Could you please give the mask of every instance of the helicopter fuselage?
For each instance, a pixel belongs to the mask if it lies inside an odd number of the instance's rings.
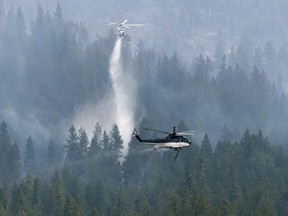
[[[147,144],[154,145],[154,149],[165,148],[176,149],[174,150],[180,149],[184,147],[189,147],[191,143],[186,137],[182,136],[178,136],[170,135],[164,138],[143,139],[141,139],[139,135],[134,136],[138,139],[138,141],[144,144]]]
[[[189,136],[193,135],[196,131],[188,131],[176,132],[176,128],[174,125],[173,130],[173,132],[164,131],[146,128],[142,128],[142,129],[164,134],[170,134],[164,138],[162,138],[142,139],[137,132],[133,133],[136,138],[140,143],[149,144],[154,146],[154,150],[161,148],[166,148],[173,149],[176,151],[175,160],[176,161],[180,149],[184,147],[189,147],[192,143],[189,139],[184,136]]]
[[[117,33],[119,37],[123,37],[126,36],[126,35],[124,27],[120,24],[117,26]]]

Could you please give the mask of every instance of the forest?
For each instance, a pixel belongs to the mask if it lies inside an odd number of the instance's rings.
[[[0,215],[7,215],[132,215],[220,215],[286,215],[288,208],[288,160],[280,145],[272,145],[268,139],[263,135],[261,130],[257,133],[253,134],[247,129],[238,142],[227,141],[225,132],[213,151],[207,132],[200,145],[193,143],[189,148],[180,150],[180,157],[174,162],[174,151],[168,151],[155,152],[148,147],[142,147],[133,136],[129,144],[129,153],[121,165],[119,161],[123,144],[117,125],[108,133],[102,130],[100,124],[96,125],[93,137],[90,141],[82,127],[77,131],[73,125],[70,127],[65,147],[67,154],[63,164],[55,145],[52,141],[48,144],[45,156],[42,160],[42,164],[36,163],[34,140],[29,136],[26,141],[24,159],[21,159],[18,145],[11,142],[6,123],[2,121],[0,133],[1,161]],[[177,128],[184,129],[188,128],[184,122],[180,122]],[[21,179],[21,166],[22,162],[24,170]]]
[[[65,19],[60,4],[51,14],[39,5],[36,17],[28,27],[21,7],[6,9],[0,1],[0,139],[0,215],[172,215],[285,215],[288,210],[288,163],[287,152],[288,104],[285,79],[281,77],[288,65],[286,58],[288,50],[284,43],[278,50],[270,40],[260,45],[253,45],[248,35],[243,34],[241,41],[227,52],[223,52],[220,40],[216,47],[215,56],[200,54],[186,62],[176,53],[171,55],[148,48],[143,40],[139,40],[135,51],[131,49],[131,38],[125,38],[122,49],[123,68],[133,72],[138,91],[136,101],[137,131],[144,137],[155,136],[141,129],[146,127],[169,130],[175,125],[179,131],[205,129],[203,136],[192,138],[193,143],[190,147],[181,150],[178,159],[174,161],[175,151],[154,151],[152,147],[142,145],[131,135],[128,154],[123,158],[123,141],[117,123],[106,129],[95,119],[89,119],[95,122],[91,138],[86,131],[85,122],[81,122],[79,128],[74,119],[82,106],[104,100],[112,84],[108,73],[109,59],[116,39],[112,30],[105,36],[100,36],[91,41],[84,24]]]

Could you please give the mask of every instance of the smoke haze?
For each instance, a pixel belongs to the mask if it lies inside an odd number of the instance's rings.
[[[108,131],[111,129],[111,125],[115,122],[115,102],[112,95],[109,95],[108,92],[106,96],[105,94],[105,101],[104,99],[96,103],[85,104],[83,107],[79,107],[75,112],[75,116],[72,122],[76,122],[75,123],[76,128],[80,128],[82,125],[87,133],[87,135],[91,138],[93,135],[93,131],[97,121],[98,122],[104,130]]]
[[[116,122],[123,140],[126,154],[131,133],[134,127],[134,116],[139,123],[144,112],[152,128],[168,129],[182,118],[193,128],[205,128],[218,139],[221,128],[226,123],[236,135],[237,140],[245,128],[257,130],[261,128],[266,132],[272,131],[273,137],[286,137],[286,95],[279,96],[284,88],[287,92],[287,43],[272,37],[268,32],[274,32],[269,23],[269,17],[275,17],[273,12],[268,17],[261,16],[261,23],[267,23],[260,29],[243,30],[245,26],[255,26],[244,18],[239,20],[237,14],[230,12],[228,3],[216,9],[213,4],[193,5],[194,11],[187,7],[188,2],[180,1],[175,4],[176,9],[181,5],[187,20],[175,15],[180,13],[168,10],[172,5],[159,3],[160,10],[156,13],[155,2],[150,0],[144,5],[137,3],[126,8],[128,3],[122,2],[120,8],[115,8],[114,0],[103,3],[96,1],[94,7],[90,0],[81,2],[61,1],[61,7],[56,14],[57,1],[40,1],[43,10],[38,10],[38,1],[33,4],[27,0],[21,1],[16,0],[10,1],[3,0],[5,13],[0,14],[0,62],[1,84],[0,93],[1,117],[26,138],[30,134],[37,140],[34,134],[46,134],[40,137],[50,139],[48,131],[60,122],[66,132],[71,123],[78,128],[83,126],[90,138],[97,122],[108,132]],[[118,38],[115,43],[114,31],[106,37],[101,36],[111,28],[103,19],[114,21],[127,19],[134,23],[145,23],[145,28],[129,29],[129,36],[122,40]],[[222,19],[215,19],[206,12],[215,8],[215,14],[226,14],[230,19],[229,25]],[[281,13],[275,16],[284,21],[274,23],[277,28],[288,18]],[[261,3],[264,9],[260,13],[266,13],[270,3]],[[257,1],[249,1],[249,9],[258,5]],[[280,8],[285,8],[285,4],[277,0],[275,4]],[[95,41],[91,28],[93,22],[93,31],[97,31],[99,35]],[[200,50],[204,54],[196,58],[190,52],[198,54]],[[79,14],[80,20],[76,15],[75,7],[83,12]],[[138,44],[135,52],[131,52],[133,43]],[[86,19],[82,18],[88,14],[88,10],[94,14]],[[258,68],[250,77],[255,64]],[[137,43],[136,32],[142,40]],[[240,9],[247,12],[245,4]],[[141,80],[138,87],[134,80]],[[158,28],[147,30],[152,25]],[[219,66],[223,63],[223,67],[219,73]],[[215,79],[219,87],[215,89]],[[268,34],[262,34],[262,28]],[[136,95],[138,103],[135,109]],[[66,22],[67,16],[72,21]],[[177,55],[169,55],[178,51]],[[223,62],[224,54],[227,61]],[[89,26],[87,32],[84,26]],[[207,50],[210,55],[206,58]],[[277,90],[272,94],[271,89]],[[235,25],[236,19],[240,22]],[[10,9],[14,4],[14,10]]]

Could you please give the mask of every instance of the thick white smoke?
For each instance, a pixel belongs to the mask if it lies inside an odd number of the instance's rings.
[[[123,141],[124,147],[123,156],[127,155],[128,149],[128,143],[131,137],[132,132],[134,128],[134,120],[135,100],[135,96],[136,88],[135,81],[132,77],[132,74],[127,71],[123,71],[121,60],[121,55],[122,39],[118,37],[111,56],[110,63],[110,70],[109,70],[113,86],[114,94],[115,94],[116,114],[115,121],[119,128]]]

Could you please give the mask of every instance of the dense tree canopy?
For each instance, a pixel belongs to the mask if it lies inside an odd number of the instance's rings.
[[[200,146],[194,143],[188,148],[181,150],[178,160],[174,162],[174,151],[163,151],[155,152],[149,147],[142,146],[135,138],[131,139],[129,152],[121,166],[116,160],[121,159],[121,154],[115,154],[117,139],[121,144],[121,137],[118,132],[116,124],[111,129],[110,136],[104,131],[100,143],[105,139],[107,146],[106,150],[101,146],[98,150],[97,156],[91,153],[95,151],[95,146],[89,145],[85,153],[75,160],[69,160],[72,149],[67,148],[67,152],[65,164],[53,171],[48,179],[36,177],[41,173],[36,168],[33,175],[29,170],[18,183],[13,179],[14,184],[7,184],[7,178],[14,175],[15,169],[6,170],[6,175],[1,175],[0,200],[0,210],[3,215],[91,215],[202,215],[285,215],[288,209],[287,200],[288,160],[280,145],[272,145],[268,139],[263,135],[261,130],[254,135],[247,128],[239,142],[233,142],[225,140],[218,142],[214,150],[212,149],[208,134],[206,133]],[[6,123],[2,122],[1,148],[4,149],[4,142],[9,136]],[[50,142],[48,150],[48,159],[52,157],[53,144]],[[70,132],[75,135],[76,129],[71,125]],[[0,160],[5,162],[5,155],[1,154]],[[31,144],[32,137],[27,138],[27,144]],[[85,134],[85,129],[79,128],[80,133]],[[183,119],[178,125],[185,125]],[[96,131],[101,127],[97,122]],[[5,170],[2,162],[1,173]],[[81,138],[77,136],[78,144]],[[72,140],[67,139],[67,145]],[[48,160],[53,165],[54,161]]]

